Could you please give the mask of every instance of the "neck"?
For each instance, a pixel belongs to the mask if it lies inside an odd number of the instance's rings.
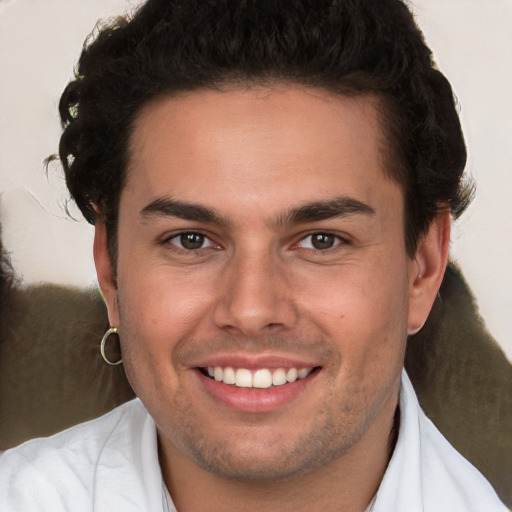
[[[310,474],[303,474],[285,481],[245,482],[227,479],[207,471],[197,465],[182,453],[172,444],[160,441],[160,461],[165,482],[177,509],[181,512],[197,512],[205,509],[206,504],[209,512],[223,512],[231,510],[242,510],[249,512],[272,508],[284,512],[304,512],[314,510],[345,512],[363,512],[367,507],[376,493],[385,472],[396,441],[398,410],[395,400],[394,407],[387,407],[382,421],[374,421],[356,444],[347,452],[333,462]],[[384,422],[387,428],[382,428]]]

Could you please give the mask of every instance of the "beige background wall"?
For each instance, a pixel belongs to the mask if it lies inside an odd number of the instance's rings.
[[[92,228],[83,221],[72,221],[65,213],[66,194],[58,166],[51,166],[47,178],[42,164],[44,157],[56,151],[60,129],[57,116],[57,104],[60,93],[70,77],[84,39],[98,18],[113,15],[137,4],[136,0],[0,0],[0,209],[4,240],[16,269],[26,284],[47,281],[84,287],[92,286],[96,282],[91,253]],[[468,172],[477,180],[477,196],[470,209],[455,227],[452,239],[452,257],[459,262],[478,299],[481,311],[491,332],[512,359],[512,68],[512,0],[415,0],[413,7],[441,69],[448,76],[460,101],[462,118],[469,150]]]

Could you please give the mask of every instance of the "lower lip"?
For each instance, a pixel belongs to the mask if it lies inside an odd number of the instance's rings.
[[[280,407],[296,399],[312,382],[320,372],[316,370],[311,373],[306,377],[280,386],[273,386],[269,388],[262,389],[258,388],[245,388],[228,385],[205,376],[199,369],[193,370],[197,375],[201,383],[209,394],[215,399],[227,406],[231,408],[246,412],[258,413],[259,412],[268,412]]]

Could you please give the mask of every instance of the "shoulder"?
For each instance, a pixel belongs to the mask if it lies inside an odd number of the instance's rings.
[[[407,461],[409,476],[414,473],[417,477],[417,489],[422,498],[424,511],[477,512],[486,510],[507,511],[506,507],[502,504],[492,486],[480,472],[451,445],[421,409],[411,384],[404,373],[400,403],[401,412],[404,417],[400,427],[403,435],[400,448],[405,451],[401,460]],[[411,455],[410,450],[417,452],[416,456]]]
[[[48,438],[34,439],[5,452],[0,458],[0,509],[6,512],[10,510],[71,510],[75,511],[90,510],[90,497],[95,485],[96,474],[99,462],[112,442],[117,447],[116,451],[108,455],[111,463],[116,464],[116,457],[123,453],[123,448],[131,449],[136,440],[141,437],[148,415],[139,400],[133,400],[96,419],[73,427]]]
[[[459,508],[451,507],[451,510],[460,510],[466,512],[477,512],[486,510],[501,511],[506,512],[506,507],[501,502],[492,486],[482,474],[449,443],[431,421],[420,410],[420,442],[422,473],[422,483],[425,505],[431,505],[426,510],[440,510],[438,501],[441,496],[445,503],[458,504]]]

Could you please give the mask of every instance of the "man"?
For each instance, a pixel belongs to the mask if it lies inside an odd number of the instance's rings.
[[[59,148],[69,190],[96,231],[94,250],[99,282],[108,307],[111,327],[102,341],[102,351],[118,335],[126,373],[138,398],[102,417],[47,439],[31,441],[0,458],[0,505],[2,510],[244,510],[443,511],[506,510],[484,478],[448,444],[422,413],[402,365],[407,337],[422,328],[438,291],[447,261],[451,215],[460,215],[469,197],[461,181],[466,154],[449,82],[432,66],[430,53],[404,4],[396,0],[290,1],[148,1],[129,22],[122,19],[103,29],[82,53],[76,77],[63,94],[60,109],[65,128]]]

